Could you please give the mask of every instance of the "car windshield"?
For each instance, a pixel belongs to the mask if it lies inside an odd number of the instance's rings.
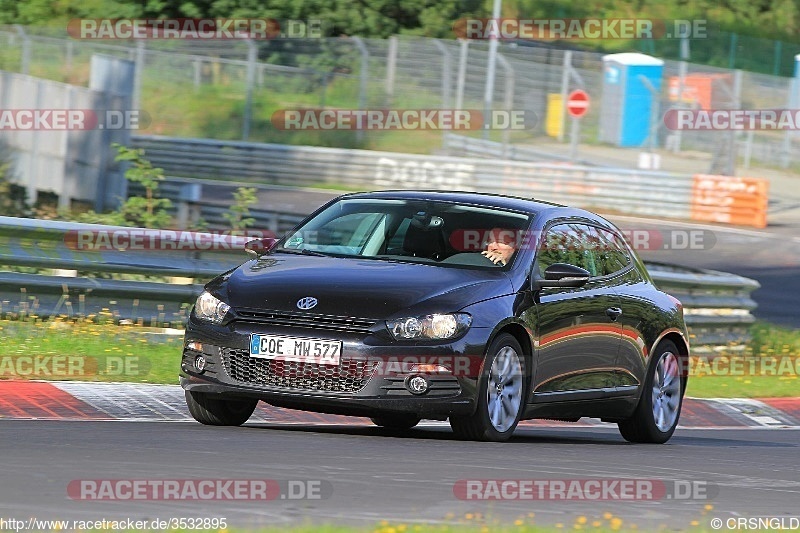
[[[425,263],[474,268],[502,268],[512,263],[525,229],[530,225],[531,215],[494,208],[440,201],[397,199],[343,199],[328,207],[289,235],[274,249],[272,253],[301,253],[309,255],[329,255]]]

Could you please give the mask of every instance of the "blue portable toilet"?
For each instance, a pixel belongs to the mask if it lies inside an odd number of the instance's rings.
[[[607,142],[622,147],[638,147],[643,145],[648,138],[650,131],[653,105],[659,106],[659,98],[654,98],[645,78],[660,95],[664,61],[641,53],[617,53],[603,56],[603,86],[600,122],[600,141]]]

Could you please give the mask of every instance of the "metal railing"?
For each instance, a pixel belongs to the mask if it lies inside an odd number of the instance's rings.
[[[202,289],[202,285],[194,282],[212,277],[242,263],[247,258],[241,248],[247,237],[216,238],[214,250],[203,250],[196,246],[165,250],[163,246],[148,246],[150,236],[156,235],[163,240],[169,231],[5,217],[0,217],[0,264],[58,270],[59,275],[0,271],[0,317],[36,314],[40,317],[63,315],[71,317],[91,317],[104,313],[116,320],[127,320],[153,326],[180,325],[187,319],[189,308]],[[755,320],[751,312],[757,306],[749,294],[760,286],[756,281],[727,273],[692,269],[650,262],[648,268],[656,284],[663,290],[682,300],[694,350],[698,351],[741,346],[748,337],[747,328]],[[176,243],[204,243],[202,232],[174,233],[170,238]],[[161,281],[103,278],[111,273],[122,274],[128,277],[161,278]],[[125,236],[122,245],[114,240],[115,231]],[[126,247],[139,234],[140,247]],[[87,235],[92,245],[83,245],[82,235]],[[175,278],[181,278],[182,285],[175,283]],[[97,238],[104,232],[106,239]]]
[[[132,139],[133,146],[144,149],[149,160],[172,176],[246,181],[251,183],[302,186],[334,185],[363,190],[404,189],[468,190],[529,197],[592,209],[611,210],[628,214],[735,223],[762,227],[766,225],[766,180],[718,176],[711,181],[692,175],[667,172],[500,159],[426,155],[360,150],[135,135]],[[743,197],[740,192],[751,186],[760,189],[759,202],[740,204]]]

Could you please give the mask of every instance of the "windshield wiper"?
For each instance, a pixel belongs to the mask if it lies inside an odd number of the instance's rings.
[[[324,257],[329,257],[330,255],[322,252],[305,249],[278,248],[277,248],[272,250],[273,252],[294,254],[298,255],[302,255]]]

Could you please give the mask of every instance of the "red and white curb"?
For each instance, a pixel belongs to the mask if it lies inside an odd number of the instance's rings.
[[[0,419],[154,421],[192,421],[185,404],[183,391],[178,385],[167,385],[62,381],[49,382],[35,381],[0,381]],[[687,398],[683,406],[680,427],[704,429],[781,428],[800,429],[800,398],[742,399],[703,399]],[[370,425],[369,419],[357,417],[329,415],[279,408],[260,403],[249,423],[317,425]],[[608,425],[597,420],[584,418],[576,424],[544,420],[524,421],[521,427],[563,426],[584,427]],[[444,427],[446,423],[424,421],[423,426]]]

